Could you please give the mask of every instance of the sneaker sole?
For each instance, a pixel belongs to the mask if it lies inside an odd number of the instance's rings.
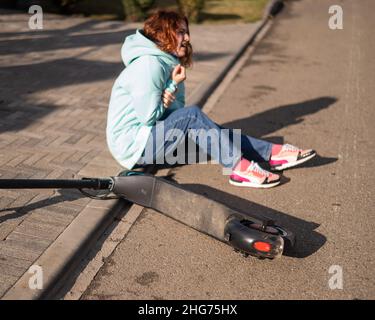
[[[229,183],[235,186],[243,187],[260,188],[270,188],[278,185],[281,181],[279,180],[275,182],[271,183],[263,184],[261,184],[249,182],[242,181],[244,182],[238,182],[231,179],[229,179]]]
[[[273,167],[271,167],[272,170],[279,171],[293,167],[294,167],[307,161],[311,159],[316,156],[316,153],[311,154],[311,155],[301,159],[295,162],[287,163],[283,164],[279,166]]]

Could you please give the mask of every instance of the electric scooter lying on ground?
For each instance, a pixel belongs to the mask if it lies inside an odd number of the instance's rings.
[[[21,189],[40,188],[79,189],[84,195],[92,196],[83,189],[106,190],[133,203],[155,210],[186,225],[226,243],[230,245],[245,256],[251,255],[256,257],[273,259],[281,256],[286,246],[293,247],[295,243],[295,235],[281,226],[276,225],[274,221],[258,215],[244,213],[201,195],[184,189],[178,185],[162,178],[136,171],[125,171],[118,176],[106,178],[83,178],[79,180],[50,180],[28,179],[0,179],[0,189]],[[114,198],[101,196],[101,198]]]

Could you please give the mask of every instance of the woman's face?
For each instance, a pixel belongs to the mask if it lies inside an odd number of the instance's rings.
[[[182,21],[179,26],[176,33],[177,35],[177,41],[176,56],[180,58],[185,56],[187,52],[186,44],[189,43],[190,39],[190,37],[188,33],[188,28],[185,21]]]

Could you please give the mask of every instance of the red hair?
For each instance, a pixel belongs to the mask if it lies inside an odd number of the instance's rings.
[[[143,31],[145,36],[154,42],[155,42],[159,49],[165,52],[172,54],[176,51],[177,45],[177,32],[180,27],[181,22],[185,22],[187,27],[187,32],[190,36],[189,30],[189,26],[187,17],[183,15],[173,11],[160,10],[153,14],[145,21]],[[186,43],[186,53],[184,57],[179,58],[181,64],[185,67],[191,66],[192,62],[192,47],[190,43]]]

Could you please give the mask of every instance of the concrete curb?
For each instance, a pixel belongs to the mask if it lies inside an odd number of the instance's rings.
[[[142,212],[144,208],[136,205],[132,205],[124,200],[116,200],[108,201],[92,200],[87,206],[73,221],[55,241],[33,264],[42,267],[43,273],[43,289],[30,289],[29,284],[30,279],[35,274],[27,272],[10,288],[2,298],[4,300],[24,300],[47,299],[54,299],[59,295],[59,291],[65,284],[70,275],[81,260],[90,250],[103,233],[124,211],[128,209],[126,215],[132,218],[128,221],[125,220],[129,225],[124,235],[130,230],[131,226]],[[243,55],[255,41],[258,36],[270,20],[266,14],[262,21],[257,23],[257,27],[237,53],[236,55],[229,58],[224,67],[216,73],[211,82],[203,84],[188,97],[188,104],[194,104],[202,106],[206,103],[204,109],[206,112],[223,92],[229,82],[228,77],[232,79],[239,70],[243,63],[236,64]]]

